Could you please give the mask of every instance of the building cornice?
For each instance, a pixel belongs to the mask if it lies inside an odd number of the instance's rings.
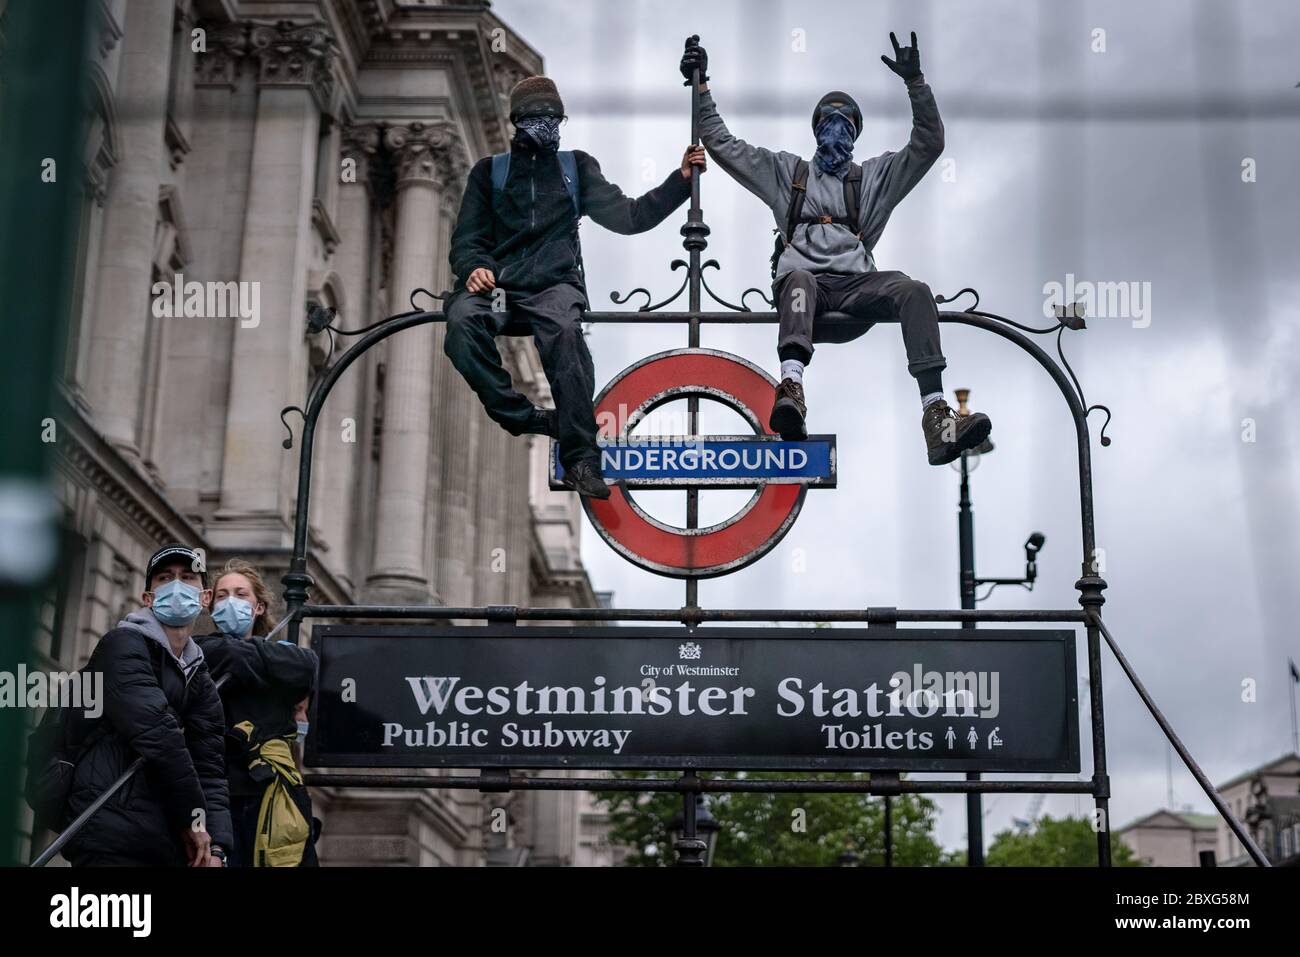
[[[55,464],[74,484],[90,487],[108,504],[126,516],[129,525],[154,542],[179,541],[206,548],[206,541],[202,532],[191,520],[173,508],[157,485],[142,471],[131,463],[95,429],[67,393],[61,388],[57,394],[55,413],[59,431]]]

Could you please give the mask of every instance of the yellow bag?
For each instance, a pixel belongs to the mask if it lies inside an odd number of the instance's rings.
[[[253,857],[253,867],[299,867],[311,835],[311,825],[295,801],[290,788],[303,788],[303,780],[295,764],[288,739],[276,737],[261,744],[250,762],[250,770],[262,766],[268,767],[275,773],[264,794],[258,817],[258,830]]]

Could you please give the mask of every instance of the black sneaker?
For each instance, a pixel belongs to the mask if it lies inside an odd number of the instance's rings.
[[[534,434],[547,436],[558,439],[559,434],[557,410],[535,407],[526,423],[518,430],[510,430],[512,435]]]
[[[562,484],[583,496],[598,499],[609,499],[611,492],[597,465],[587,460],[581,460],[565,468]]]
[[[808,437],[805,422],[807,409],[802,385],[791,379],[783,379],[777,388],[775,402],[769,421],[769,427],[787,441],[802,441]]]
[[[938,400],[926,406],[923,412],[922,427],[926,442],[928,460],[930,465],[943,465],[953,462],[965,451],[974,449],[987,439],[991,430],[991,420],[981,412],[958,417],[944,400]]]

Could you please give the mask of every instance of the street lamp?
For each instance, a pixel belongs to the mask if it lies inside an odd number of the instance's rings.
[[[682,812],[674,816],[669,826],[669,834],[674,850],[678,853],[677,866],[712,866],[721,825],[709,810],[703,793],[697,791],[693,803],[687,803]],[[687,807],[694,821],[686,821]],[[691,802],[688,794],[683,802]]]
[[[959,523],[959,591],[961,608],[972,610],[999,585],[1018,584],[1032,590],[1037,573],[1036,558],[1046,540],[1041,532],[1033,532],[1026,543],[1026,572],[1023,578],[976,578],[975,567],[973,516],[970,499],[969,476],[979,464],[981,456],[994,450],[994,444],[986,438],[980,445],[962,454],[952,466],[960,472]],[[984,865],[982,800],[979,793],[972,791],[967,796],[968,866]],[[967,405],[970,389],[957,389],[954,394],[958,402],[957,417],[962,418],[971,414]],[[977,598],[976,589],[981,583],[991,586],[984,596]],[[980,780],[979,772],[968,772],[967,780]],[[962,629],[975,629],[976,622],[962,622]]]

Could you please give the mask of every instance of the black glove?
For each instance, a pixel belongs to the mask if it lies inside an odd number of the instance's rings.
[[[698,69],[699,73],[698,79],[701,83],[708,80],[707,72],[708,58],[707,53],[703,47],[699,45],[699,35],[693,35],[686,40],[684,53],[680,62],[680,70],[685,79],[684,85],[690,85],[692,78],[693,71]]]
[[[917,40],[915,32],[911,32],[911,47],[901,47],[892,31],[890,37],[895,52],[896,60],[891,60],[886,56],[882,55],[881,59],[890,69],[907,82],[921,75],[921,70]]]

